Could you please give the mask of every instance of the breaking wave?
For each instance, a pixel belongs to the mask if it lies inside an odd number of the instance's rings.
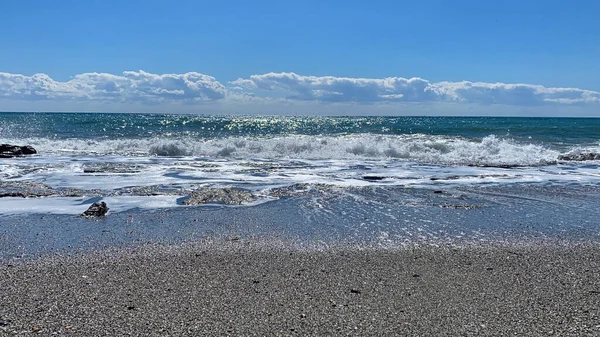
[[[242,159],[249,158],[272,159],[321,159],[398,160],[404,161],[464,165],[501,166],[532,166],[552,164],[560,160],[583,160],[593,158],[574,150],[564,154],[559,151],[537,144],[525,144],[491,135],[477,140],[446,136],[416,135],[386,135],[357,134],[342,136],[313,136],[301,135],[266,138],[236,137],[209,139],[182,138],[178,139],[158,139],[154,138],[99,140],[65,139],[61,140],[40,138],[1,141],[24,143],[34,146],[40,154],[63,154],[68,153],[137,156],[194,156],[198,157]]]

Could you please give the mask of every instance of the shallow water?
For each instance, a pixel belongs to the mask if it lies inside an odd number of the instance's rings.
[[[566,237],[595,240],[598,236],[600,173],[600,156],[600,119],[550,118],[366,117],[217,117],[179,115],[121,114],[0,113],[0,142],[35,146],[38,155],[0,160],[0,242],[3,256],[28,255],[50,250],[91,248],[137,242],[178,240],[208,236],[234,236],[279,235],[306,242],[374,242],[378,244],[504,240],[527,237]],[[185,206],[190,195],[210,189],[225,191],[231,187],[252,195],[239,206],[218,205],[220,200],[209,200],[207,205]],[[111,209],[107,218],[95,221],[76,217],[96,201],[105,201]]]
[[[317,244],[359,243],[381,245],[488,243],[518,241],[537,239],[545,240],[600,241],[600,187],[535,187],[522,185],[507,187],[472,187],[446,188],[439,190],[390,187],[374,187],[346,190],[343,194],[336,190],[312,190],[307,193],[291,196],[252,206],[186,206],[148,211],[137,209],[111,213],[105,218],[95,220],[62,214],[24,214],[4,216],[0,228],[0,254],[2,258],[25,257],[43,253],[85,250],[113,246],[154,242],[177,242],[183,240],[203,238],[227,238],[238,240],[260,237],[280,238],[303,244]]]

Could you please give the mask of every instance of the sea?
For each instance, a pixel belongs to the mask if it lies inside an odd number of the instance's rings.
[[[343,242],[362,242],[379,245],[436,244],[559,239],[599,241],[600,235],[600,118],[454,117],[368,117],[276,116],[216,116],[128,113],[26,113],[1,112],[0,117],[0,143],[34,146],[37,155],[0,159],[0,257],[19,257],[51,251],[84,249],[142,242],[172,241],[216,237],[240,240],[253,237],[272,236],[325,245]],[[94,219],[78,216],[94,202],[105,201],[111,211],[103,218]],[[217,193],[244,192],[241,200],[225,200]],[[202,202],[189,203],[194,196]]]

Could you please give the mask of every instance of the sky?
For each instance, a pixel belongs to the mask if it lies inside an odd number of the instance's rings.
[[[0,111],[109,111],[268,114],[523,115],[600,116],[600,2],[590,0],[558,1],[510,0],[500,1],[432,0],[410,1],[313,1],[175,1],[58,0],[54,1],[8,0],[0,2]]]

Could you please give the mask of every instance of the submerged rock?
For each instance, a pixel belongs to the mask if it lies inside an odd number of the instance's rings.
[[[0,158],[9,158],[26,155],[36,154],[37,152],[33,147],[29,146],[23,146],[8,144],[0,144]]]
[[[86,165],[83,169],[83,173],[101,173],[99,174],[108,173],[116,173],[120,174],[125,173],[139,173],[142,169],[141,165],[114,164],[112,163],[105,163],[103,164]]]
[[[96,202],[91,205],[87,210],[80,215],[80,216],[85,217],[102,217],[106,215],[109,209],[107,205],[104,201],[100,201],[102,202]]]
[[[581,152],[577,153],[571,153],[559,155],[558,158],[559,160],[576,161],[583,161],[600,160],[600,153],[590,152]]]
[[[55,195],[56,191],[52,189],[52,187],[39,183],[22,181],[14,181],[12,182],[0,182],[0,197],[20,197],[24,198],[35,197],[45,197]]]
[[[226,188],[199,188],[191,193],[191,195],[187,199],[183,201],[183,204],[188,205],[196,205],[205,204],[210,202],[219,203],[230,205],[239,205],[243,203],[247,203],[255,200],[257,198],[250,192],[242,189]]]
[[[341,188],[334,185],[318,183],[314,184],[308,183],[298,183],[287,186],[274,188],[269,191],[269,195],[273,197],[280,198],[284,197],[297,196],[307,195],[312,192],[322,196],[325,194],[333,194]]]
[[[369,181],[380,181],[385,179],[387,177],[381,176],[363,176],[363,179]]]

